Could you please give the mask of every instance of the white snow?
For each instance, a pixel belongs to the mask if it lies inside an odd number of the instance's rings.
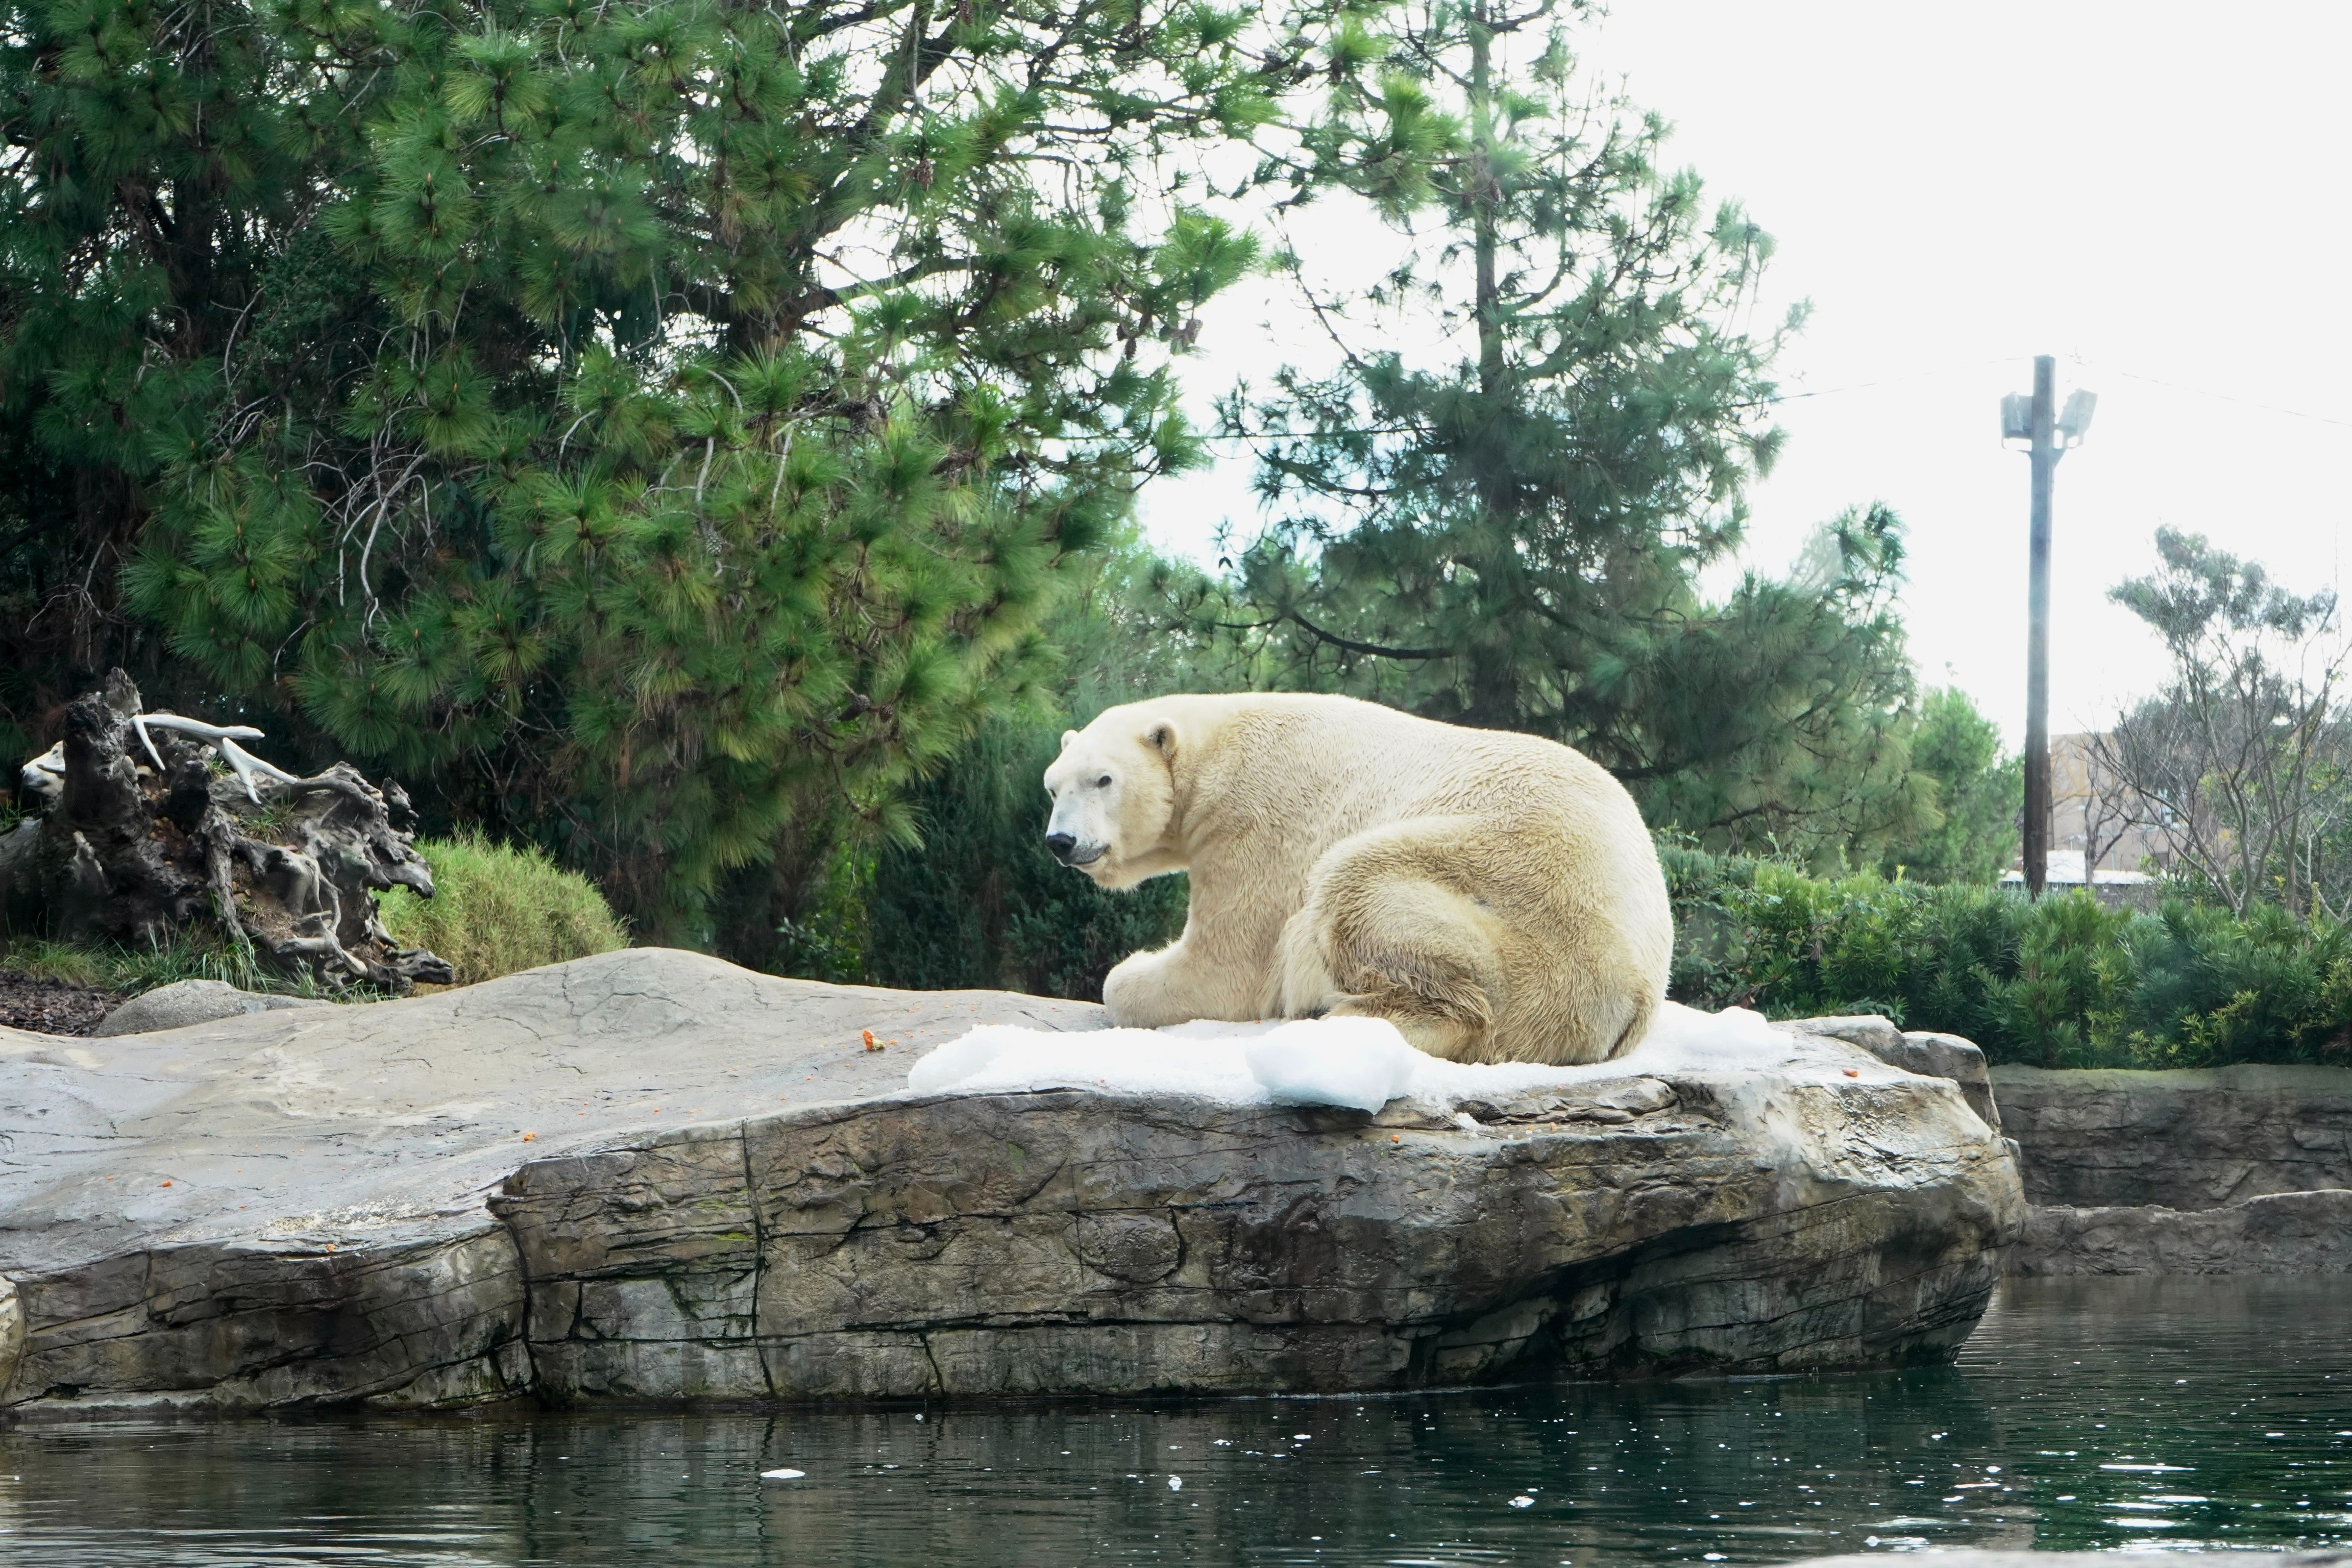
[[[1008,1026],[981,1026],[915,1062],[907,1080],[913,1092],[1000,1093],[1069,1087],[1122,1095],[1182,1095],[1236,1104],[1333,1105],[1373,1110],[1400,1096],[1449,1103],[1472,1095],[1493,1098],[1643,1074],[1799,1068],[1826,1077],[1860,1068],[1873,1078],[1897,1075],[1850,1047],[1773,1028],[1759,1013],[1736,1008],[1711,1015],[1668,1002],[1635,1050],[1607,1063],[1565,1068],[1517,1064],[1475,1065],[1444,1062],[1417,1051],[1386,1020],[1342,1017],[1256,1023],[1197,1022],[1158,1030],[1122,1028],[1064,1033]]]
[[[1284,1104],[1328,1104],[1377,1111],[1391,1099],[1410,1092],[1421,1064],[1439,1065],[1407,1043],[1400,1032],[1384,1019],[1347,1017],[1289,1021],[1242,1043],[1242,1056],[1249,1072],[1274,1102]]]

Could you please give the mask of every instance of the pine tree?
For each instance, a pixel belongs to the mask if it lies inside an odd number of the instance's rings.
[[[116,658],[174,667],[181,700],[257,714],[286,747],[341,752],[433,786],[427,809],[539,838],[599,874],[645,936],[710,940],[726,887],[747,949],[779,924],[844,834],[906,835],[901,787],[1051,668],[1038,625],[1067,565],[1107,536],[1143,478],[1195,460],[1169,368],[1206,299],[1253,263],[1248,237],[1186,205],[1171,152],[1259,125],[1325,26],[1207,5],[909,0],[470,0],[436,9],[335,0],[167,7],[146,0],[15,1],[0,51],[16,156],[0,174],[0,377],[20,464],[0,512],[0,545],[34,551],[52,610],[49,641],[19,645],[54,671]]]
[[[1538,732],[1580,747],[1633,785],[1654,818],[1734,847],[1775,839],[1826,848],[1885,836],[1917,815],[1924,795],[1904,763],[1901,722],[1912,684],[1891,602],[1902,563],[1900,525],[1884,507],[1849,514],[1825,528],[1797,574],[1781,580],[1749,574],[1720,599],[1701,593],[1700,574],[1726,559],[1743,536],[1746,488],[1774,457],[1769,366],[1782,333],[1745,329],[1769,239],[1734,205],[1707,208],[1695,175],[1660,172],[1664,124],[1584,88],[1548,4],[1515,13],[1495,0],[1433,0],[1395,11],[1393,31],[1334,81],[1328,111],[1289,160],[1261,170],[1299,206],[1339,191],[1368,204],[1402,236],[1402,259],[1363,300],[1318,295],[1300,258],[1285,258],[1343,353],[1328,374],[1286,370],[1270,388],[1226,403],[1226,429],[1252,442],[1275,524],[1241,556],[1230,592],[1202,594],[1195,617],[1239,632],[1273,679],[1358,690],[1450,721]]]

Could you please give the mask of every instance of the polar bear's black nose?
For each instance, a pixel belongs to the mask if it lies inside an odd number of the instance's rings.
[[[1070,864],[1072,852],[1076,846],[1076,839],[1073,834],[1056,831],[1049,833],[1045,837],[1046,846],[1058,860],[1065,865]]]

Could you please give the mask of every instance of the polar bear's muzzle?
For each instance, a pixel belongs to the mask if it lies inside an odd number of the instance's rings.
[[[1066,867],[1082,868],[1100,859],[1108,847],[1100,844],[1082,846],[1075,836],[1066,832],[1054,831],[1045,836],[1045,845],[1059,862]]]

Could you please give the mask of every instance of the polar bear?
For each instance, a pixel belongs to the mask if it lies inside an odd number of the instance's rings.
[[[1181,869],[1191,872],[1190,909],[1182,934],[1166,949],[1130,955],[1108,973],[1104,996],[1114,1023],[1132,1026],[1338,1014],[1387,1017],[1423,1052],[1452,1060],[1583,1064],[1611,1059],[1640,1041],[1665,994],[1673,926],[1664,881],[1647,827],[1625,789],[1577,751],[1528,735],[1452,727],[1349,698],[1299,694],[1176,695],[1113,708],[1073,732],[1044,776],[1052,805],[1045,842],[1056,858],[1109,889]]]

